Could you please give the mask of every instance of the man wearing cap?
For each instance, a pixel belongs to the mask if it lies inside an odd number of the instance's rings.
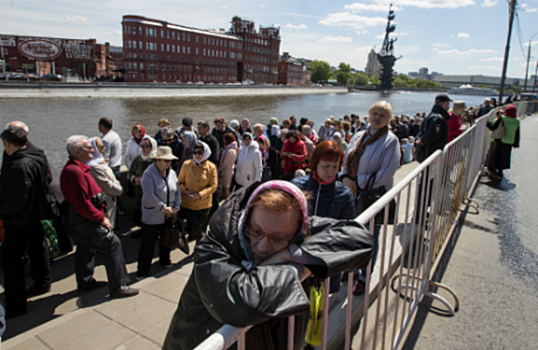
[[[491,100],[490,98],[486,98],[484,102],[484,105],[480,107],[477,113],[476,118],[478,118],[489,113],[493,108],[493,107],[491,104]]]
[[[415,143],[421,151],[417,151],[417,161],[422,162],[437,150],[442,149],[446,145],[448,138],[448,126],[447,122],[450,118],[448,111],[451,100],[447,94],[438,94],[435,99],[435,103],[429,115],[423,120],[421,127],[421,132]]]
[[[293,184],[283,181],[269,181],[261,185],[257,182],[234,193],[223,203],[210,223],[210,229],[195,247],[193,271],[184,289],[163,345],[164,350],[182,350],[193,349],[223,325],[227,324],[237,327],[255,326],[246,334],[246,349],[285,349],[287,342],[287,316],[295,314],[295,336],[293,350],[303,348],[310,307],[307,291],[312,280],[307,278],[311,273],[321,279],[345,271],[352,271],[359,266],[366,266],[371,257],[373,238],[362,226],[352,220],[338,220],[316,217],[308,217],[307,201],[301,190]]]

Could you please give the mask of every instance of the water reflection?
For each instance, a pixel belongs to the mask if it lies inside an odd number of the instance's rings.
[[[227,120],[249,118],[252,124],[259,122],[265,125],[271,117],[276,117],[281,121],[290,116],[305,117],[314,120],[316,130],[328,116],[340,118],[347,114],[355,113],[363,117],[374,102],[384,99],[391,103],[395,115],[414,115],[418,112],[429,112],[436,93],[396,93],[385,97],[379,93],[373,92],[361,93],[283,96],[266,95],[258,96],[245,95],[214,97],[145,98],[129,99],[42,99],[0,100],[0,126],[12,120],[21,120],[29,125],[31,141],[45,150],[51,162],[57,168],[62,168],[67,158],[64,141],[71,135],[80,134],[91,136],[99,135],[97,127],[98,118],[109,117],[115,122],[113,129],[119,134],[125,144],[131,136],[131,126],[136,122],[142,123],[146,128],[148,134],[153,136],[157,131],[157,123],[159,119],[166,118],[170,120],[174,128],[178,127],[182,118],[190,117],[196,122],[205,119],[211,123],[216,116],[222,116]],[[471,106],[480,104],[484,98],[475,96],[458,96],[458,100],[464,100]]]

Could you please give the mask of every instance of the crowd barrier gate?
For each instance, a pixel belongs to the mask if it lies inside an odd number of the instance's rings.
[[[446,307],[449,314],[453,316],[459,307],[459,302],[455,292],[448,287],[432,280],[440,260],[457,225],[463,206],[478,208],[469,198],[480,176],[490,143],[490,133],[485,124],[495,118],[496,108],[487,115],[477,119],[474,125],[444,147],[443,151],[436,151],[355,220],[368,227],[372,235],[377,234],[379,239],[376,269],[371,269],[371,261],[367,269],[365,296],[352,296],[354,273],[348,273],[348,283],[343,282],[347,296],[344,349],[349,350],[352,344],[361,344],[355,349],[397,349],[405,335],[421,300],[425,296],[438,300]],[[244,336],[250,327],[240,328],[225,325],[198,346],[195,350],[224,350],[236,343],[239,350],[245,350]],[[325,282],[322,336],[322,345],[315,348],[323,350],[335,348],[343,344],[339,340],[329,343],[327,338],[329,303],[329,278]],[[519,102],[517,114],[523,116],[529,112],[538,109],[537,102]],[[290,316],[288,324],[288,350],[293,350],[294,316]],[[454,299],[454,306],[443,297],[431,291],[431,287],[445,289]],[[389,205],[394,199],[396,206],[394,221],[389,224]],[[374,217],[384,209],[384,225],[374,225]],[[359,307],[352,307],[358,301]],[[355,327],[355,339],[352,332]]]

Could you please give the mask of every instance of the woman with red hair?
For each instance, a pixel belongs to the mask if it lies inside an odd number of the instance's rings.
[[[336,142],[332,141],[322,141],[315,149],[310,160],[308,167],[311,171],[309,175],[304,177],[294,178],[291,182],[305,192],[310,193],[309,206],[309,215],[313,215],[338,219],[353,219],[355,216],[355,207],[354,198],[351,190],[337,179],[337,174],[341,170],[344,158],[344,153]],[[339,274],[331,277],[330,293],[338,292],[340,286],[341,278]]]

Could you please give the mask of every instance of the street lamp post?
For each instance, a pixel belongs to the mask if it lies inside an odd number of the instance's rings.
[[[536,65],[534,79],[533,91],[534,93],[535,89],[537,82],[538,66],[538,62],[537,60]]]
[[[527,54],[526,71],[524,87],[524,92],[526,92],[527,85],[528,71],[530,58],[531,50],[532,38],[537,35],[538,35],[538,33],[534,33],[529,40],[528,55]]]

